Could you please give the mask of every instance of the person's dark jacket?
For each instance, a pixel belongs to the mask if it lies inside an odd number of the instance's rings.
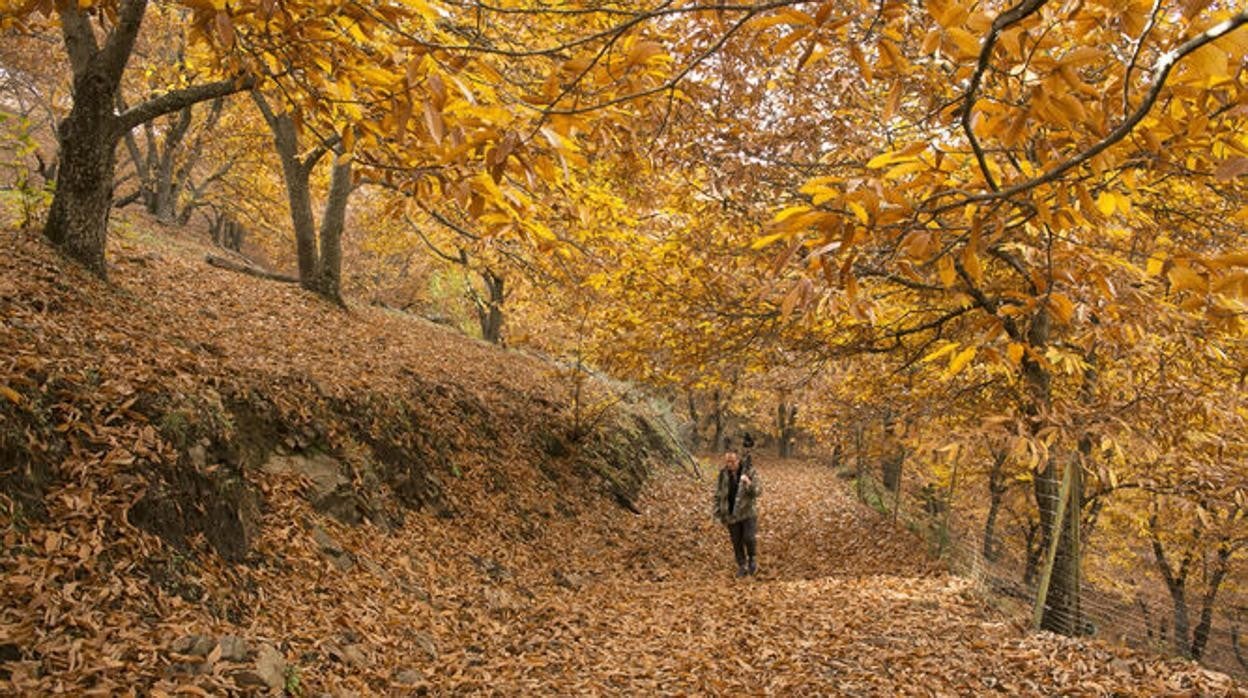
[[[756,469],[752,467],[742,467],[736,475],[726,468],[720,469],[714,501],[714,515],[717,520],[727,525],[757,517],[756,501],[763,491]],[[748,474],[749,483],[736,487],[735,502],[729,507],[729,493],[732,488],[732,478]]]

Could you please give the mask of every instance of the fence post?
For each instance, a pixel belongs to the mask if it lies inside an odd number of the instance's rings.
[[[1069,568],[1070,579],[1070,588],[1074,590],[1073,605],[1074,610],[1069,629],[1075,637],[1083,634],[1083,624],[1081,602],[1081,521],[1083,484],[1082,479],[1082,463],[1076,460],[1069,467],[1071,471],[1071,483],[1069,495],[1069,524],[1068,534],[1070,538],[1070,553],[1074,559]]]
[[[1065,523],[1064,519],[1072,483],[1074,465],[1068,465],[1064,473],[1059,493],[1058,506],[1054,519],[1050,527],[1050,540],[1043,569],[1037,590],[1033,620],[1033,627],[1038,629],[1042,622],[1044,610],[1059,541]]]
[[[961,458],[961,448],[954,455],[954,461],[952,467],[950,484],[948,489],[946,502],[941,527],[939,545],[939,552],[942,557],[945,551],[945,547],[949,538],[949,522],[953,506],[953,502],[958,482],[958,469]]]

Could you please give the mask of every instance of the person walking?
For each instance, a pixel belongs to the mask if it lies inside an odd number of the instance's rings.
[[[762,492],[762,487],[747,451],[744,464],[738,452],[729,445],[724,456],[724,465],[718,475],[714,506],[714,517],[727,527],[732,542],[738,577],[755,574],[757,570],[756,551],[757,517],[756,501]]]

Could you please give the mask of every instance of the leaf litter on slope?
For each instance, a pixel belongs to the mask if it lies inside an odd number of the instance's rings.
[[[22,648],[23,660],[7,663],[0,690],[17,693],[221,693],[240,690],[223,660],[197,675],[177,674],[170,644],[183,634],[236,635],[277,646],[309,694],[464,693],[654,694],[727,693],[871,695],[1228,695],[1240,691],[1227,679],[1187,662],[1159,660],[1096,642],[1026,634],[979,602],[969,582],[943,573],[911,535],[853,501],[830,471],[816,463],[759,461],[767,489],[760,521],[760,576],[736,581],[726,531],[709,519],[711,481],[661,469],[633,516],[573,481],[553,485],[515,451],[460,454],[463,477],[447,482],[460,514],[449,522],[429,513],[413,514],[396,530],[345,526],[314,512],[291,476],[252,473],[266,500],[254,564],[229,565],[200,545],[183,555],[129,524],[126,512],[143,490],[142,463],[174,463],[177,452],[133,407],[136,396],[159,391],[197,395],[240,385],[266,392],[284,414],[301,415],[313,400],[366,392],[405,396],[413,379],[459,388],[491,405],[505,445],[524,436],[532,407],[523,395],[558,401],[561,387],[545,365],[369,308],[336,311],[294,289],[238,277],[172,254],[153,260],[139,242],[120,243],[111,287],[66,267],[31,236],[19,233],[1,264],[0,380],[25,404],[47,390],[74,446],[58,463],[58,484],[45,496],[46,516],[18,520],[11,506],[3,518],[0,637]],[[183,565],[204,598],[190,602],[151,579],[141,562],[155,559]],[[344,572],[325,557],[311,533],[320,526],[356,563]],[[439,426],[460,441],[475,437],[449,418]],[[493,493],[484,486],[491,471],[506,475],[507,488]],[[361,663],[342,662],[344,644],[360,648]],[[219,610],[241,603],[250,611],[238,621]]]

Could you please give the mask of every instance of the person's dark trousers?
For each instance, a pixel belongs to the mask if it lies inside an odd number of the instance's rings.
[[[735,559],[739,568],[744,568],[749,560],[754,560],[756,552],[756,540],[757,518],[751,518],[727,525],[732,541]]]

